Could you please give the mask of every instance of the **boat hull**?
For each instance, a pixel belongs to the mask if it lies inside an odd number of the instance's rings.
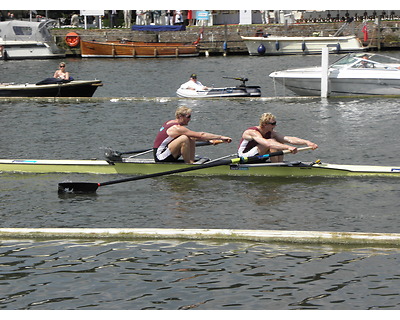
[[[382,75],[381,77],[371,78],[363,77],[363,74],[357,75],[354,74],[346,76],[344,73],[339,76],[335,73],[331,73],[329,76],[328,87],[329,96],[373,95],[400,95],[400,78],[388,78]],[[289,72],[291,71],[274,72],[270,74],[270,77],[293,92],[301,96],[320,96],[321,92],[321,74],[320,69],[309,73],[305,72],[297,74]]]
[[[400,167],[382,166],[367,166],[305,163],[301,162],[285,162],[276,164],[267,163],[251,164],[239,164],[225,165],[207,168],[181,173],[178,175],[203,176],[258,176],[281,177],[326,177],[349,176],[385,176],[400,177]],[[110,162],[103,160],[66,160],[0,159],[0,172],[23,173],[74,173],[97,174],[124,174],[133,175],[150,174],[179,169],[197,165],[170,163],[159,163],[157,164],[150,160],[126,162]]]
[[[155,43],[133,42],[115,42],[111,41],[107,42],[93,41],[87,41],[81,40],[81,56],[87,58],[156,58],[163,57],[167,58],[182,57],[195,57],[200,55],[196,45],[180,43]]]
[[[187,89],[178,89],[176,93],[178,97],[191,98],[224,98],[247,97],[261,97],[261,91],[258,86],[250,86],[242,87],[238,86],[238,87],[214,88],[207,90],[199,90],[199,91]]]
[[[48,44],[39,42],[35,43],[15,43],[9,42],[5,43],[0,41],[0,47],[2,47],[2,50],[0,50],[0,59],[5,60],[14,60],[37,59],[49,59],[64,58],[66,55],[58,49],[54,48]]]
[[[277,37],[273,36],[265,37],[245,37],[241,36],[247,48],[250,55],[282,55],[305,54],[321,54],[322,48],[327,46],[330,52],[339,53],[359,51],[364,51],[365,49],[359,39],[354,36],[332,37]]]
[[[68,82],[57,84],[46,84],[42,85],[30,84],[0,84],[0,97],[92,97],[97,88],[102,85],[101,80],[76,80]]]

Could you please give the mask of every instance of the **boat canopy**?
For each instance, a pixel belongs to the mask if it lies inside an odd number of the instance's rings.
[[[0,22],[0,41],[25,41],[46,42],[52,40],[51,35],[48,29],[51,26],[57,21],[53,20],[48,20],[40,22],[35,22],[16,20],[10,20],[12,21]]]

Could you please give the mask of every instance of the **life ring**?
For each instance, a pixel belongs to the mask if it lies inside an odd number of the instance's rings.
[[[73,32],[69,32],[65,37],[65,40],[68,46],[73,47],[75,47],[79,45],[80,41],[80,37],[77,33]]]

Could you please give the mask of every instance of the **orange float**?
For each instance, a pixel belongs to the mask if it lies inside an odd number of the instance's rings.
[[[75,47],[79,45],[80,41],[80,37],[77,33],[73,32],[69,32],[65,37],[65,40],[68,46],[73,47]]]

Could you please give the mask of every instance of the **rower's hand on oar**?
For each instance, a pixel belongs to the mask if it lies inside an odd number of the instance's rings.
[[[289,146],[288,151],[289,149],[290,153],[295,154],[298,152],[298,148],[293,146]]]
[[[309,143],[308,146],[309,147],[313,148],[311,149],[314,150],[318,148],[318,145],[314,143]]]
[[[233,140],[229,137],[223,136],[221,136],[221,140],[226,143],[231,143],[232,141]]]
[[[229,143],[233,140],[229,137],[221,136],[221,138],[220,139],[210,140],[208,141],[214,145],[216,145],[222,143]]]

